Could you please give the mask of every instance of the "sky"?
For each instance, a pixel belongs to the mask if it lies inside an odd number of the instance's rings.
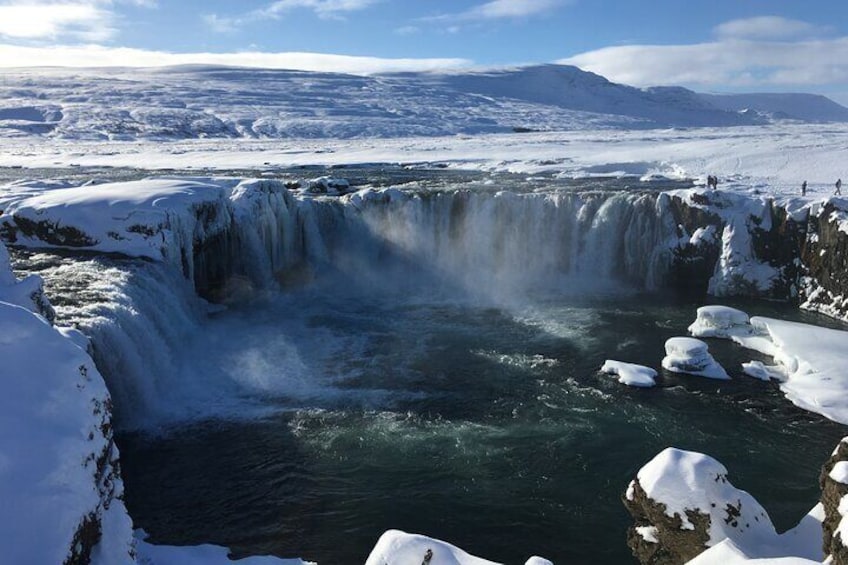
[[[844,0],[553,0],[13,0],[0,0],[0,67],[52,65],[67,66],[153,66],[184,63],[221,64],[359,73],[403,70],[470,69],[548,63],[571,64],[633,86],[680,85],[707,92],[787,91],[823,93],[848,106],[848,3]]]

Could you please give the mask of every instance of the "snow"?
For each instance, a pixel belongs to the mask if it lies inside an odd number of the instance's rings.
[[[635,529],[638,534],[646,541],[650,543],[660,543],[657,537],[658,531],[657,527],[651,526],[644,526],[642,527],[636,527]]]
[[[848,462],[844,461],[838,461],[833,467],[828,476],[835,481],[843,484],[848,485]]]
[[[655,378],[658,374],[654,369],[640,365],[627,363],[611,360],[606,360],[600,370],[604,373],[618,376],[618,381],[623,384],[634,387],[651,387],[655,386]]]
[[[684,337],[675,337],[667,340],[665,346],[666,355],[662,361],[662,367],[669,371],[716,379],[726,380],[730,378],[725,371],[713,358],[709,353],[707,344],[700,340]]]
[[[781,389],[789,400],[797,406],[841,423],[848,424],[848,376],[843,369],[848,363],[848,332],[805,324],[762,317],[752,317],[749,326],[738,324],[712,335],[728,338],[745,347],[773,357],[775,365],[767,366],[760,362],[752,362],[745,365],[745,373],[761,379],[779,379]],[[713,322],[698,309],[698,319],[690,328],[696,336]],[[741,315],[735,314],[740,322]],[[708,309],[707,314],[716,310]]]
[[[498,565],[494,562],[475,557],[448,543],[430,538],[421,535],[411,534],[396,530],[389,530],[381,536],[366,561],[365,565],[403,564],[408,563],[417,565],[424,562],[428,551],[432,551],[431,564],[436,565]]]

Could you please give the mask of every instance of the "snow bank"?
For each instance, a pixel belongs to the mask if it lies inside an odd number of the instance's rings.
[[[3,389],[0,399],[0,510],[0,546],[5,560],[11,563],[41,563],[86,562],[89,556],[100,556],[104,563],[129,563],[132,540],[130,523],[121,498],[123,486],[116,470],[117,452],[112,441],[110,399],[102,378],[87,353],[49,324],[43,317],[15,304],[0,301],[0,379]],[[17,286],[6,267],[0,266],[0,300]],[[109,539],[95,549],[102,533],[108,533]],[[6,248],[0,243],[1,254],[5,258]]]
[[[435,565],[498,565],[497,563],[473,556],[448,543],[421,535],[411,534],[396,530],[389,530],[382,535],[364,565],[418,565],[422,564]],[[526,565],[551,565],[551,561],[535,556],[527,560]]]
[[[655,380],[657,373],[654,369],[640,365],[627,363],[611,360],[606,360],[600,370],[604,373],[618,376],[618,381],[623,384],[634,387],[652,387],[656,385]]]
[[[666,355],[662,361],[662,366],[667,370],[678,373],[682,373],[716,379],[728,380],[730,378],[725,371],[713,358],[709,353],[707,344],[700,340],[684,337],[676,337],[668,339],[665,345]]]

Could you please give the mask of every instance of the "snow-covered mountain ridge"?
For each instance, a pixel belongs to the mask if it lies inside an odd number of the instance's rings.
[[[367,76],[297,71],[195,66],[148,69],[12,69],[4,71],[0,91],[0,137],[13,138],[32,136],[71,139],[112,140],[214,138],[350,138],[454,135],[536,130],[643,129],[662,127],[736,126],[765,123],[770,115],[816,121],[848,121],[848,110],[822,97],[784,98],[776,111],[773,104],[753,112],[740,112],[727,100],[719,100],[681,88],[640,89],[610,82],[603,77],[568,66],[546,65],[499,70],[440,73],[399,73]]]

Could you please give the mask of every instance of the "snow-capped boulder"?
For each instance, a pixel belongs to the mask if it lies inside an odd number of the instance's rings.
[[[640,365],[610,360],[606,360],[600,370],[603,373],[617,376],[619,382],[628,386],[642,388],[652,387],[656,384],[655,380],[657,373],[654,369]]]
[[[668,448],[660,453],[641,469],[627,488],[623,501],[636,522],[628,531],[628,544],[641,563],[662,564],[678,564],[691,560],[709,547],[729,538],[741,545],[757,544],[775,537],[776,533],[768,515],[755,499],[746,492],[735,488],[728,480],[726,468],[714,459],[703,454]]]
[[[742,311],[725,306],[715,305],[710,305],[697,308],[697,318],[688,328],[689,333],[695,337],[715,337],[728,338],[741,334],[750,334],[752,330],[748,314]]]
[[[666,355],[662,361],[662,367],[671,372],[682,373],[716,379],[726,380],[730,378],[725,371],[713,358],[709,353],[707,344],[697,339],[684,337],[674,337],[666,341],[665,347]]]

